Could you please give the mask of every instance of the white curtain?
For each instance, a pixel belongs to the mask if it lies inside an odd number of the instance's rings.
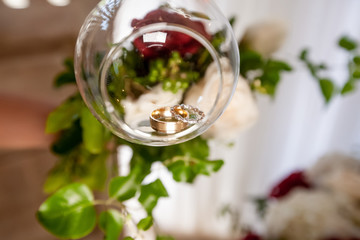
[[[234,31],[239,38],[248,25],[256,22],[276,19],[284,21],[288,27],[288,35],[285,43],[275,56],[290,62],[294,69],[293,73],[285,74],[281,81],[275,99],[271,100],[266,96],[256,95],[260,111],[260,118],[254,127],[238,136],[235,146],[231,148],[214,142],[212,150],[214,158],[225,158],[225,165],[220,172],[209,178],[201,177],[192,185],[174,183],[165,172],[159,172],[169,190],[171,198],[160,201],[155,213],[158,225],[167,232],[211,237],[209,239],[226,239],[230,237],[229,220],[220,219],[217,215],[223,205],[230,204],[240,210],[250,196],[266,194],[273,183],[292,170],[307,167],[324,154],[334,151],[360,156],[360,90],[346,97],[336,97],[326,106],[317,83],[297,59],[301,49],[307,46],[310,50],[310,57],[315,61],[325,61],[331,69],[328,75],[342,85],[346,80],[346,65],[348,57],[336,44],[340,36],[347,35],[360,40],[360,0],[216,0],[226,16],[237,15],[237,24]]]

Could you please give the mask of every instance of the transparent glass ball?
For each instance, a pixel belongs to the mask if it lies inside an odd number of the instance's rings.
[[[153,146],[165,146],[183,142],[202,134],[216,121],[225,109],[235,89],[239,72],[239,54],[236,40],[228,21],[213,2],[208,0],[104,0],[99,3],[88,16],[79,32],[75,53],[75,68],[77,83],[83,98],[95,117],[117,136],[131,142]]]

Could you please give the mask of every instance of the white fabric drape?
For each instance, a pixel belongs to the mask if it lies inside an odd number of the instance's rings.
[[[174,183],[169,175],[161,171],[157,172],[164,180],[171,197],[160,201],[155,213],[159,227],[168,232],[176,232],[186,235],[197,234],[225,240],[230,236],[229,222],[216,216],[223,205],[230,204],[240,209],[250,196],[265,194],[274,182],[292,170],[309,166],[325,153],[337,151],[349,154],[360,154],[360,91],[345,97],[337,97],[326,107],[317,83],[311,78],[309,73],[296,58],[304,46],[310,49],[310,57],[315,61],[326,61],[332,69],[328,75],[342,84],[346,81],[346,70],[347,54],[336,46],[338,38],[345,34],[360,40],[360,1],[354,0],[218,0],[217,3],[227,16],[237,15],[236,35],[240,37],[246,27],[255,22],[275,19],[284,21],[288,26],[288,36],[285,43],[275,56],[291,63],[294,68],[294,72],[284,75],[279,86],[276,98],[272,100],[265,96],[257,95],[260,112],[260,118],[255,126],[239,135],[233,148],[215,142],[212,149],[214,158],[224,158],[226,163],[221,171],[210,178],[201,177],[192,185]]]

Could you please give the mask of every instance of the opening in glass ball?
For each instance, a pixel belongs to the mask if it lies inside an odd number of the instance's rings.
[[[75,65],[78,84],[85,101],[96,117],[115,134],[124,139],[138,143],[155,146],[160,146],[178,143],[194,138],[206,130],[222,113],[231,97],[236,84],[238,69],[238,53],[235,40],[225,18],[212,20],[208,15],[188,12],[184,13],[185,9],[163,4],[138,18],[127,18],[117,15],[124,10],[120,6],[110,5],[115,1],[108,1],[108,5],[101,5],[89,16],[82,29],[77,43]],[[105,10],[107,10],[107,20],[106,25],[98,19]],[[113,16],[109,18],[109,10],[104,7],[113,7]],[[124,36],[125,31],[118,31],[130,26],[131,31]]]

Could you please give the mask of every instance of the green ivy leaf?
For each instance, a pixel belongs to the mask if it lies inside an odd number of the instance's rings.
[[[135,196],[140,186],[141,181],[140,177],[141,173],[141,169],[139,167],[135,167],[130,173],[128,176],[121,176],[113,178],[110,183],[109,188],[109,195],[111,198],[115,198],[119,201],[121,202],[129,199]]]
[[[68,154],[78,146],[82,141],[82,129],[80,125],[80,121],[76,120],[70,127],[70,128],[65,130],[61,132],[61,134],[57,140],[52,144],[51,149],[54,153],[61,155],[66,155]]]
[[[86,151],[82,151],[79,161],[78,166],[82,169],[77,174],[80,182],[84,183],[94,190],[103,190],[106,183],[107,177],[107,170],[106,161],[109,155],[109,152],[102,149],[103,152],[99,154],[92,154]]]
[[[185,182],[192,183],[198,174],[202,174],[208,176],[210,176],[211,173],[216,172],[222,167],[224,163],[223,160],[218,160],[214,161],[198,159],[185,157],[182,160],[180,156],[176,161],[174,161],[167,166],[170,171],[172,172],[174,180],[180,182]]]
[[[299,57],[299,59],[303,61],[307,61],[308,57],[308,54],[309,50],[307,49],[303,49],[300,54]]]
[[[354,82],[350,80],[346,82],[341,91],[341,94],[344,95],[345,95],[355,90]]]
[[[255,204],[258,215],[263,218],[265,215],[268,205],[268,199],[266,197],[262,198],[260,197],[256,197],[258,198],[254,198],[253,200]]]
[[[209,155],[210,151],[210,149],[206,140],[200,137],[191,140],[183,143],[162,148],[163,151],[160,156],[157,157],[158,160],[164,161],[179,156],[189,156],[194,158],[203,159],[207,159]]]
[[[355,41],[347,36],[343,36],[339,41],[338,44],[339,46],[348,51],[351,51],[357,48],[357,44],[356,41]]]
[[[135,240],[131,237],[128,236],[123,239],[124,240]]]
[[[55,133],[61,130],[67,129],[71,127],[73,122],[79,118],[79,114],[83,105],[82,99],[78,95],[76,96],[71,98],[66,101],[49,114],[46,124],[46,132],[49,133]]]
[[[273,71],[292,71],[292,67],[288,64],[286,62],[277,60],[269,59],[269,61],[267,63],[267,68],[272,70]]]
[[[236,21],[236,17],[234,16],[232,16],[229,20],[230,25],[233,27]]]
[[[104,127],[92,114],[89,110],[88,108],[84,107],[81,110],[81,116],[80,120],[82,129],[82,134],[83,142],[85,147],[90,153],[97,154],[102,152],[106,141],[105,136],[105,131],[106,131]]]
[[[360,71],[359,70],[355,70],[352,75],[353,78],[356,79],[360,79]]]
[[[157,180],[147,185],[145,185],[141,186],[141,194],[139,198],[139,201],[145,209],[149,215],[153,214],[152,213],[153,208],[157,205],[158,199],[161,197],[168,197],[168,194],[164,186],[161,181],[162,180],[157,179]]]
[[[193,167],[196,173],[204,175],[209,176],[212,174],[210,173],[217,172],[223,166],[224,162],[223,160],[205,160],[197,162]]]
[[[164,163],[167,168],[172,172],[174,180],[181,182],[185,182],[192,183],[196,177],[200,174],[208,175],[212,172],[217,172],[221,167],[224,162],[220,160],[216,161],[212,161],[208,160],[210,150],[208,145],[207,140],[198,137],[192,140],[179,144],[162,148],[162,153],[156,157]]]
[[[74,84],[76,83],[76,79],[74,71],[74,64],[72,59],[69,58],[64,60],[64,65],[66,68],[66,70],[58,75],[55,79],[54,84],[57,88],[62,86],[66,84]]]
[[[64,73],[60,73],[55,79],[55,80],[54,84],[56,88],[58,88],[64,85],[69,84],[76,83],[76,81],[75,74],[72,72],[62,72]]]
[[[70,183],[71,182],[71,178],[69,173],[65,168],[63,164],[59,164],[59,165],[53,168],[48,175],[43,187],[45,193],[49,194],[53,193],[62,187]]]
[[[174,240],[176,239],[170,236],[157,236],[156,240]]]
[[[41,205],[37,213],[38,220],[43,226],[46,229],[57,237],[68,239],[76,239],[84,237],[94,230],[96,222],[96,212],[93,203],[93,196],[91,191],[85,184],[74,183],[61,189],[51,196]]]
[[[175,161],[167,166],[169,170],[172,174],[173,175],[173,179],[178,182],[185,182],[192,183],[196,177],[196,175],[192,170],[192,169],[185,164],[185,161]]]
[[[355,56],[353,59],[353,61],[356,65],[360,65],[360,56]]]
[[[99,226],[101,230],[105,233],[105,240],[118,240],[121,234],[123,227],[123,217],[120,212],[114,209],[110,209],[110,210],[105,211],[100,214],[99,222]]]
[[[262,69],[264,62],[261,55],[257,52],[250,50],[242,50],[240,47],[240,73],[243,77],[247,78],[247,73],[251,70]]]
[[[137,225],[137,228],[144,231],[148,230],[153,224],[153,217],[151,216],[149,216],[141,220],[140,221]]]
[[[333,83],[330,79],[320,79],[319,82],[321,89],[322,92],[326,102],[327,104],[330,101],[335,91],[335,87]]]

